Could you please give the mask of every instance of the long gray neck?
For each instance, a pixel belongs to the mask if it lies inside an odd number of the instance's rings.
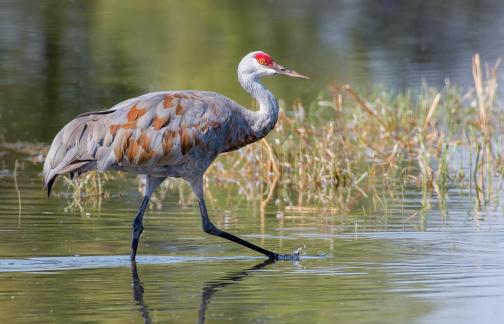
[[[246,117],[247,122],[257,139],[259,139],[265,136],[273,129],[278,119],[279,110],[277,101],[271,92],[263,86],[253,74],[250,74],[245,76],[239,75],[239,81],[242,87],[253,97],[258,101],[260,109],[256,112],[247,110]]]

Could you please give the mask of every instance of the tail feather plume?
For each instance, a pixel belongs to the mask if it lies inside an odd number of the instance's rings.
[[[44,163],[43,172],[43,186],[47,191],[49,196],[53,185],[57,177],[66,173],[88,171],[95,165],[93,156],[87,151],[88,143],[91,139],[89,135],[96,122],[89,114],[85,116],[78,117],[69,123],[57,134],[52,143],[49,151]]]

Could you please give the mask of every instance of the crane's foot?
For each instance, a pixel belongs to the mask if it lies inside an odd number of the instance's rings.
[[[299,261],[300,259],[300,255],[299,253],[285,254],[276,254],[276,253],[269,259],[272,259],[276,261]]]

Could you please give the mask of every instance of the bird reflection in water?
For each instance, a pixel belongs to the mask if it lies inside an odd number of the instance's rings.
[[[206,311],[213,295],[219,290],[227,286],[235,284],[239,282],[244,278],[252,273],[253,271],[261,269],[275,262],[274,260],[269,259],[244,270],[237,272],[230,273],[220,279],[220,280],[207,283],[202,290],[200,307],[199,314],[199,323],[204,323]]]
[[[149,307],[145,303],[143,297],[144,289],[138,274],[136,262],[132,262],[131,265],[132,276],[133,298],[138,306],[140,306],[140,310],[145,323],[152,323],[149,313]]]
[[[267,260],[238,272],[233,272],[228,274],[216,281],[208,282],[202,289],[198,323],[205,323],[205,317],[207,309],[214,294],[218,291],[227,286],[235,284],[239,282],[256,270],[259,270],[275,262],[274,260],[270,259]],[[145,323],[152,323],[149,312],[149,306],[145,304],[143,297],[144,292],[144,288],[139,277],[136,262],[132,262],[131,267],[132,275],[133,297],[141,312]]]

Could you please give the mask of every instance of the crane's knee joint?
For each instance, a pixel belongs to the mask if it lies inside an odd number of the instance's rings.
[[[144,229],[144,227],[141,220],[137,219],[135,219],[133,223],[133,232],[138,233],[142,233]]]
[[[222,231],[218,229],[215,225],[209,222],[210,223],[205,223],[203,224],[203,228],[204,232],[205,232],[212,235],[219,235]]]

